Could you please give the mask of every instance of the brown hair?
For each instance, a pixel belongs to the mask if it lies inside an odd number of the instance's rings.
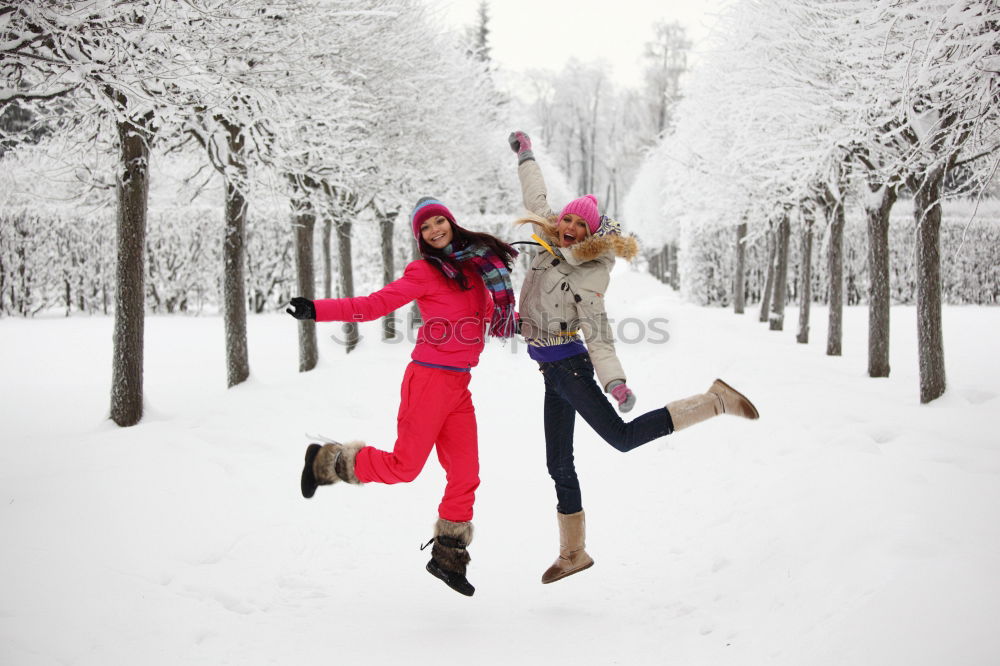
[[[453,233],[452,246],[457,249],[464,249],[470,246],[481,245],[500,258],[509,271],[512,267],[513,260],[518,254],[510,245],[490,234],[470,231],[462,227],[456,222],[449,220]],[[433,248],[426,243],[421,236],[418,240],[418,245],[421,255],[425,257],[432,257],[438,261],[430,261],[446,278],[454,280],[464,290],[470,289],[467,279],[460,269],[457,262],[442,250]],[[452,268],[456,274],[454,278],[449,278],[442,264],[446,264]]]

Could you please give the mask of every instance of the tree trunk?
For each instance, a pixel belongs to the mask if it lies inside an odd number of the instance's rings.
[[[872,377],[888,377],[890,373],[889,352],[890,336],[890,263],[888,238],[890,211],[897,197],[896,188],[884,185],[880,188],[878,204],[867,208],[869,296],[868,374]]]
[[[72,307],[72,293],[71,282],[69,278],[64,277],[63,283],[64,291],[65,312],[65,316],[68,317],[71,315]]]
[[[6,275],[6,269],[3,262],[2,252],[0,255],[0,316],[1,318],[6,310],[5,305]]]
[[[322,243],[324,278],[324,288],[323,297],[328,299],[333,298],[332,279],[332,249],[331,245],[332,235],[332,223],[330,219],[326,218],[323,224]]]
[[[352,222],[343,220],[333,222],[337,232],[340,286],[340,298],[354,298],[353,273],[351,235]],[[356,322],[345,322],[343,326],[345,350],[348,354],[356,347],[359,341],[358,326]]]
[[[410,328],[418,326],[422,323],[422,319],[417,300],[414,300],[411,306],[410,315]],[[418,242],[414,239],[412,243],[412,256],[415,261],[421,259]],[[527,253],[524,253],[520,256],[527,258]]]
[[[843,203],[841,199],[829,199],[827,203],[827,213],[830,219],[829,229],[828,262],[829,296],[829,306],[827,355],[836,356],[841,355],[842,339],[843,305],[843,244],[844,214]]]
[[[80,312],[87,312],[85,288],[85,281],[82,273],[78,280],[77,307]],[[0,310],[2,310],[1,306]]]
[[[745,310],[745,276],[746,254],[745,240],[747,233],[747,222],[740,222],[736,228],[736,254],[734,284],[734,313],[739,314],[744,314]]]
[[[226,180],[225,231],[223,247],[224,270],[223,283],[223,294],[228,387],[232,387],[241,383],[249,377],[249,369],[246,328],[247,322],[244,272],[245,258],[247,204],[245,198],[233,182]]]
[[[386,285],[393,281],[395,276],[393,238],[394,222],[398,215],[398,211],[377,214],[379,220],[381,236],[381,244],[383,271],[383,284]],[[382,327],[382,340],[390,340],[396,338],[396,318],[394,312],[390,312],[383,318]]]
[[[584,191],[588,193],[596,193],[597,185],[596,168],[597,158],[596,154],[598,121],[597,120],[599,100],[599,95],[595,95],[592,109],[591,130],[591,135],[589,145],[589,164],[588,175],[590,182],[590,187]]]
[[[26,221],[24,230],[18,230],[19,237],[16,250],[17,260],[17,287],[11,296],[16,308],[16,312],[22,316],[27,317],[31,309],[30,296],[31,291],[30,280],[30,272],[28,268],[27,242],[28,232],[28,227]],[[24,221],[24,216],[19,216]]]
[[[245,282],[247,202],[241,188],[246,186],[247,178],[243,158],[245,143],[242,127],[223,121],[226,130],[229,152],[229,165],[235,172],[237,180],[224,172],[225,202],[225,224],[223,250],[224,271],[223,276],[223,297],[228,387],[233,387],[245,381],[249,376],[249,368],[247,342],[247,304]]]
[[[915,191],[915,216],[917,224],[917,313],[920,386],[920,403],[927,403],[941,396],[946,388],[944,360],[941,297],[940,227],[942,214],[939,200],[946,169],[938,168],[932,171]]]
[[[113,368],[110,417],[119,426],[132,426],[139,422],[143,413],[144,294],[145,244],[149,186],[149,143],[146,131],[130,122],[118,122],[122,174],[117,180],[117,247],[113,352]]]
[[[800,276],[801,284],[800,295],[799,328],[796,339],[798,343],[807,344],[809,335],[809,325],[812,297],[811,293],[812,281],[811,269],[812,259],[812,242],[814,219],[812,210],[806,207],[803,211],[803,226],[801,244],[801,267]]]
[[[774,268],[776,249],[776,242],[775,235],[771,229],[766,232],[767,244],[767,257],[768,255],[767,268],[764,289],[762,293],[759,321],[764,322],[768,321],[768,316],[773,288],[774,274]]]
[[[314,231],[316,216],[311,204],[299,201],[293,220],[298,292],[300,296],[310,300],[315,300]],[[299,372],[306,372],[315,368],[318,362],[318,351],[316,331],[316,322],[312,320],[299,320],[298,325],[299,353]]]
[[[679,289],[678,251],[676,243],[670,244],[669,259],[670,281],[670,286],[675,290]]]
[[[790,229],[790,222],[786,211],[778,224],[776,241],[777,263],[775,270],[774,292],[772,304],[769,329],[779,331],[783,330],[784,315],[787,285],[788,263],[788,252]]]

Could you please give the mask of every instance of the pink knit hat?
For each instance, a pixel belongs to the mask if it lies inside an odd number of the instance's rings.
[[[428,219],[439,215],[444,217],[455,225],[455,218],[449,209],[442,203],[438,200],[432,197],[424,197],[419,200],[411,214],[411,224],[413,232],[415,238],[419,240],[420,236],[420,227],[423,222]]]
[[[596,233],[600,227],[600,214],[598,210],[598,201],[594,195],[589,194],[570,202],[564,207],[559,216],[560,219],[567,214],[574,214],[580,217],[586,221],[592,234]]]

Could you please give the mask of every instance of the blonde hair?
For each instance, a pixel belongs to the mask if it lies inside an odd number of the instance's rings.
[[[529,212],[527,216],[515,220],[512,224],[516,226],[521,226],[527,224],[533,225],[535,229],[552,238],[557,238],[558,234],[556,230],[559,218],[559,214],[554,214],[548,217],[543,217]],[[588,225],[586,231],[586,237],[593,235],[590,230]]]

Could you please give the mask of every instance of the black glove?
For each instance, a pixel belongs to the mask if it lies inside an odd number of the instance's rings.
[[[302,297],[293,297],[290,301],[291,308],[286,308],[286,312],[295,318],[301,320],[315,320],[316,316],[316,311],[313,301]]]
[[[519,165],[524,162],[530,159],[534,159],[533,153],[531,147],[531,141],[527,134],[519,130],[509,134],[508,141],[512,150],[517,153]]]

